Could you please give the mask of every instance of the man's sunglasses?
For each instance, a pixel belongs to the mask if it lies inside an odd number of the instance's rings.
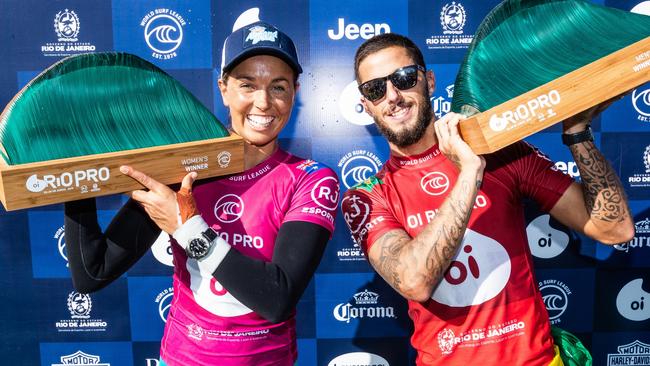
[[[398,69],[391,74],[387,76],[370,80],[360,85],[359,86],[359,90],[363,97],[372,102],[382,98],[386,92],[387,79],[399,90],[405,90],[413,87],[417,84],[418,76],[418,70],[425,72],[425,68],[419,65],[410,65]]]

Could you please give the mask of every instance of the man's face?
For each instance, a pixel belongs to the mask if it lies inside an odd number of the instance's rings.
[[[435,88],[432,72],[424,73],[419,70],[417,74],[418,82],[410,89],[400,90],[394,86],[390,80],[386,81],[386,94],[373,102],[362,97],[361,101],[366,111],[375,121],[378,128],[391,144],[401,148],[409,146],[420,140],[432,119],[432,111],[429,99],[429,91]],[[360,84],[373,79],[385,77],[400,68],[416,64],[403,47],[389,47],[366,57],[359,65],[359,72]]]

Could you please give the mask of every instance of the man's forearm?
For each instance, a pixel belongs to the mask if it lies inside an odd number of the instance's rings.
[[[378,270],[391,285],[404,296],[419,301],[424,301],[430,297],[431,293],[443,277],[445,272],[459,247],[465,232],[481,181],[479,172],[471,171],[460,173],[456,184],[440,208],[435,218],[413,239],[400,232],[389,233],[380,239],[375,245],[379,247],[381,253],[373,263]]]
[[[597,220],[604,223],[612,223],[616,224],[629,219],[629,210],[622,185],[618,177],[611,166],[597,148],[593,142],[589,141],[572,145],[569,147],[579,169],[583,186],[583,194],[587,209],[592,220]]]

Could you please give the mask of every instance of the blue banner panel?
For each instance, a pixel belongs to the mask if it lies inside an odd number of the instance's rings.
[[[176,1],[170,0],[155,1],[151,0],[134,2],[129,0],[116,0],[112,2],[114,43],[115,50],[135,54],[151,62],[164,69],[184,69],[195,68],[212,69],[211,31],[210,8],[209,0]]]
[[[310,8],[311,54],[313,58],[312,63],[322,65],[340,65],[352,68],[354,64],[354,55],[358,47],[366,40],[377,34],[388,33],[395,33],[407,35],[408,28],[407,24],[408,16],[409,1],[401,0],[386,2],[379,6],[376,1],[368,0],[359,0],[352,2],[345,0],[311,0]]]
[[[408,339],[387,337],[379,338],[362,338],[356,337],[353,339],[322,339],[318,340],[318,361],[317,365],[328,366],[389,366],[408,365],[413,364],[413,358],[409,354],[409,346]],[[407,360],[412,361],[407,364]]]
[[[68,343],[41,343],[40,347],[41,361],[41,366],[62,366],[66,365],[89,366],[133,366],[131,356],[132,350],[130,342],[106,342],[84,343]]]
[[[409,36],[423,52],[427,63],[460,63],[464,56],[478,26],[488,12],[501,1],[500,0],[470,1],[422,0],[410,0],[409,5]]]
[[[352,67],[332,66],[327,68],[321,67],[312,68],[301,79],[301,89],[303,93],[308,93],[312,96],[300,104],[301,114],[310,123],[312,136],[328,136],[352,138],[356,136],[378,135],[379,133],[372,118],[366,114],[360,100],[361,96],[358,90]],[[352,140],[350,144],[356,142]]]
[[[132,342],[133,354],[133,366],[159,366],[160,348],[160,342]]]
[[[598,269],[596,276],[597,285],[595,298],[599,304],[595,308],[595,318],[594,331],[647,331],[650,327],[650,273],[645,269]]]
[[[611,162],[615,171],[617,172],[630,199],[644,200],[650,198],[650,140],[646,134],[640,133],[602,133],[602,150],[604,154]]]
[[[296,366],[309,366],[316,365],[316,355],[317,347],[315,339],[297,339],[298,354],[298,358],[296,362]]]
[[[173,296],[172,277],[130,277],[128,280],[128,287],[131,324],[131,336],[133,341],[158,341],[162,338],[164,326],[166,322]]]
[[[315,282],[313,277],[308,286],[305,290],[297,305],[296,312],[297,336],[299,338],[316,338],[315,301]]]
[[[316,274],[316,314],[317,334],[318,338],[398,337],[409,335],[411,322],[407,314],[407,304],[405,300],[376,274],[368,273],[353,273],[351,274]],[[381,328],[381,332],[376,331]]]
[[[592,331],[594,291],[595,269],[554,269],[552,270],[537,270],[536,275],[540,291],[549,315],[551,325],[574,332],[588,332]]]
[[[41,211],[37,209],[28,210],[30,241],[30,245],[32,252],[32,266],[34,278],[70,278],[70,273],[68,268],[64,224],[64,216],[62,211]],[[98,210],[98,220],[101,228],[104,230],[115,214],[115,211],[108,211]]]
[[[125,279],[120,279],[98,292],[90,294],[83,294],[73,290],[71,280],[55,280],[39,280],[32,287],[33,291],[37,294],[34,306],[40,310],[31,316],[37,325],[40,339],[44,341],[103,341],[122,340],[130,338],[130,327],[128,317],[124,315],[130,313],[127,298],[127,289]]]
[[[108,51],[112,49],[112,24],[110,2],[91,2],[80,0],[71,0],[64,3],[34,0],[3,2],[2,17],[2,23],[10,27],[5,30],[10,30],[11,36],[8,43],[3,43],[2,47],[12,51],[9,58],[13,60],[14,66],[27,70],[42,69],[64,57],[83,53]]]
[[[614,103],[603,112],[602,117],[602,131],[611,132],[650,132],[650,84],[645,84],[636,88],[620,100]]]

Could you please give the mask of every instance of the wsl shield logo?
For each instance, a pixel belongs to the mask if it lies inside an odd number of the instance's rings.
[[[366,289],[362,292],[354,294],[354,305],[347,303],[341,303],[335,306],[333,310],[333,315],[336,320],[340,322],[344,322],[349,324],[352,319],[367,318],[396,318],[394,308],[390,306],[385,307],[379,305],[379,295]]]
[[[345,187],[348,189],[378,173],[383,164],[379,158],[372,152],[360,149],[348,153],[341,158],[338,163],[338,166],[341,170],[341,178]]]
[[[64,226],[60,226],[57,230],[54,235],[54,239],[57,240],[57,248],[60,256],[64,259],[66,263],[66,267],[68,267],[68,260],[66,250],[65,235],[65,231]]]
[[[162,60],[166,60],[174,58],[178,56],[177,51],[181,45],[183,40],[183,28],[186,24],[184,18],[177,12],[173,10],[165,8],[160,8],[151,11],[144,16],[139,25],[143,27],[145,42],[152,51],[151,57]]]
[[[641,90],[639,89],[635,89],[632,94],[632,102],[634,108],[638,114],[637,119],[643,122],[650,122],[650,89],[645,89]]]
[[[550,224],[550,215],[546,214],[538,217],[531,221],[526,229],[530,250],[534,257],[548,259],[556,257],[563,253],[568,246],[570,240],[568,235],[562,231],[553,228]]]
[[[214,215],[220,222],[225,223],[231,223],[236,221],[240,219],[244,212],[244,203],[242,199],[238,195],[232,194],[228,194],[223,196],[215,203],[214,210]]]
[[[616,299],[616,305],[620,314],[627,319],[634,321],[645,321],[650,319],[650,306],[645,305],[650,297],[650,293],[643,289],[643,281],[642,277],[631,281],[624,286],[619,292]]]
[[[173,297],[173,287],[169,287],[160,292],[156,297],[155,301],[158,305],[158,312],[161,319],[165,324],[167,322],[167,318]]]
[[[561,322],[560,318],[565,312],[569,303],[569,297],[572,293],[569,287],[562,282],[554,279],[548,279],[550,280],[545,280],[539,283],[539,289],[542,295],[543,300],[547,310],[551,324],[553,325]]]
[[[84,353],[80,350],[72,354],[59,357],[61,363],[53,364],[51,366],[64,366],[68,365],[87,366],[110,366],[110,363],[102,363],[100,356],[93,355]]]

